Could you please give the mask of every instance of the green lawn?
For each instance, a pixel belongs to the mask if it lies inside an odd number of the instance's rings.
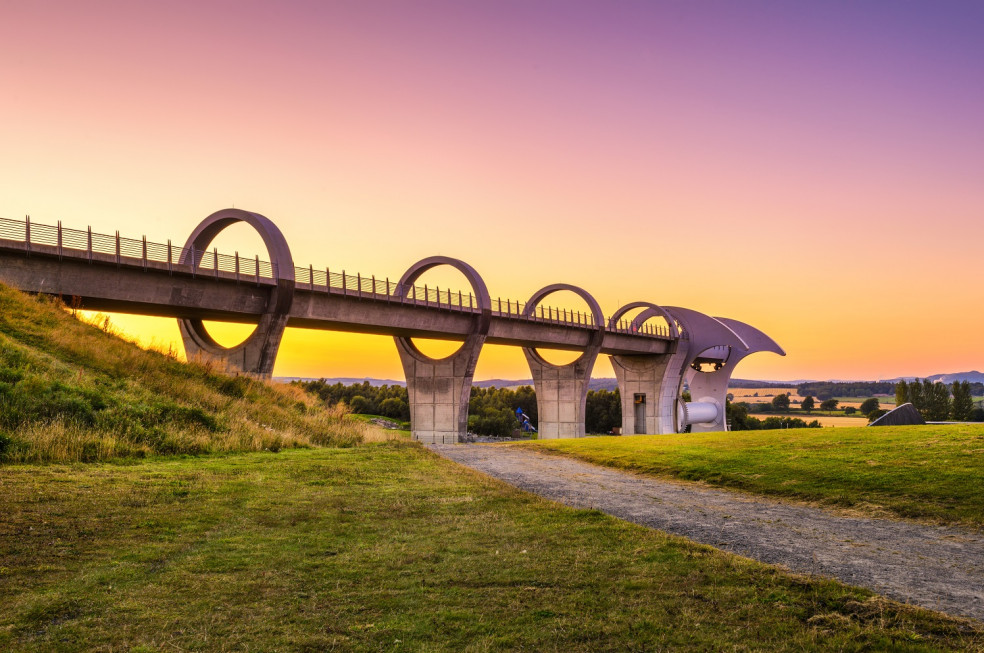
[[[829,581],[798,576],[587,510],[572,510],[526,494],[440,459],[413,443],[388,443],[341,449],[320,448],[78,465],[7,465],[0,472],[0,650],[293,650],[516,650],[565,651],[689,649],[706,650],[962,650],[984,646],[981,627],[896,603]]]
[[[984,527],[984,425],[957,425],[949,426],[870,427],[840,427],[833,429],[800,429],[650,436],[632,436],[540,441],[525,446],[535,446],[592,462],[654,475],[701,481],[754,493],[822,502],[834,506],[861,508],[869,512]]]

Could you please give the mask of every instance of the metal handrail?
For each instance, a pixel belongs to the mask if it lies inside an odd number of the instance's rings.
[[[29,216],[23,221],[0,218],[0,239],[23,243],[29,256],[34,245],[54,247],[59,257],[79,258],[92,262],[94,253],[113,256],[117,265],[138,265],[146,270],[150,263],[165,264],[169,274],[185,268],[195,275],[220,277],[220,273],[237,281],[252,281],[258,284],[271,284],[277,277],[273,264],[256,256],[252,258],[221,253],[215,248],[209,251],[189,251],[170,242],[162,243],[113,235],[63,228],[61,223],[49,225],[32,222]],[[311,265],[294,269],[295,285],[310,291],[355,296],[364,299],[408,304],[461,312],[480,312],[477,299],[470,293],[443,288],[414,285],[400,292],[399,284],[386,278],[315,268]],[[492,315],[502,318],[546,323],[579,328],[595,328],[593,315],[584,312],[539,305],[527,316],[525,302],[496,298],[492,304]],[[606,323],[605,330],[609,332],[667,339],[671,338],[668,326],[644,324],[636,327],[630,322],[623,320],[615,324]],[[191,265],[180,263],[183,259],[193,261]]]

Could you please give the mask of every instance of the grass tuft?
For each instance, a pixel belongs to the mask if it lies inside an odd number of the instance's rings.
[[[44,296],[31,297],[0,284],[0,463],[92,462],[117,458],[140,458],[156,455],[202,454],[237,451],[272,451],[311,446],[352,446],[362,442],[384,440],[382,429],[352,419],[339,409],[326,409],[298,387],[215,373],[207,363],[178,361],[171,352],[148,351],[118,337],[105,319],[90,324],[75,318],[58,300]]]

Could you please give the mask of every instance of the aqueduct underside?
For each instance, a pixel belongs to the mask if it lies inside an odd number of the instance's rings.
[[[413,264],[398,281],[295,266],[286,239],[273,222],[259,214],[228,208],[206,217],[182,247],[70,229],[26,221],[0,220],[0,281],[23,291],[61,296],[84,309],[176,317],[188,357],[210,359],[229,372],[270,378],[286,326],[393,336],[406,375],[413,436],[422,442],[456,443],[466,432],[470,391],[477,361],[484,343],[522,346],[534,380],[541,438],[582,437],[585,433],[585,405],[590,375],[599,354],[609,354],[621,394],[623,433],[665,433],[726,430],[725,406],[728,383],[737,362],[751,353],[767,350],[784,356],[784,350],[763,332],[737,320],[711,317],[693,310],[641,301],[627,304],[606,319],[597,301],[586,290],[566,284],[553,284],[534,292],[527,302],[493,299],[479,273],[464,261],[438,255]],[[223,255],[209,245],[224,228],[239,222],[252,226],[264,241],[271,261]],[[219,345],[203,327],[203,319],[257,324],[247,340],[232,348]],[[467,293],[416,285],[422,274],[440,265],[457,269],[472,287]],[[462,341],[461,347],[447,358],[433,359],[416,348],[414,337]],[[556,292],[573,292],[588,305],[587,313],[546,307],[541,302]],[[549,362],[536,350],[545,348],[582,352],[575,361],[561,366]],[[685,384],[690,388],[692,402],[680,399]]]

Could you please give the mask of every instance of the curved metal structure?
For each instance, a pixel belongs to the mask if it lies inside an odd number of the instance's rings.
[[[394,338],[405,374],[411,411],[411,422],[415,438],[430,443],[455,443],[467,433],[468,408],[473,377],[478,358],[491,324],[491,298],[484,281],[475,269],[461,260],[442,256],[436,256],[423,259],[412,265],[403,275],[397,285],[396,293],[397,297],[405,297],[415,281],[427,271],[440,266],[450,266],[461,272],[471,286],[478,304],[473,327],[460,349],[443,359],[434,359],[423,354],[410,338],[398,336]]]
[[[679,337],[680,334],[677,322],[667,310],[660,306],[650,302],[644,301],[636,301],[625,305],[618,309],[609,319],[609,328],[614,328],[625,315],[631,311],[642,308],[647,309],[645,313],[641,313],[632,323],[636,330],[643,324],[654,317],[662,317],[669,324],[670,336],[675,339]]]
[[[726,429],[724,410],[728,382],[736,364],[754,351],[771,351],[784,356],[784,350],[763,332],[737,320],[713,318],[693,310],[637,301],[622,306],[606,321],[597,301],[584,289],[567,284],[553,284],[535,292],[527,303],[497,300],[497,311],[482,277],[464,261],[438,255],[411,265],[394,287],[387,278],[313,268],[296,268],[283,234],[267,217],[243,210],[227,209],[211,214],[196,227],[182,250],[167,244],[48,225],[0,219],[0,280],[23,291],[72,298],[73,304],[86,309],[177,317],[188,356],[211,359],[230,372],[270,377],[285,326],[394,336],[407,379],[415,438],[430,442],[456,442],[465,433],[471,381],[484,342],[522,347],[536,384],[541,437],[577,437],[584,434],[585,399],[591,371],[599,353],[610,354],[619,381],[625,432],[650,433]],[[206,253],[215,236],[237,221],[249,224],[261,235],[272,262]],[[412,284],[427,271],[446,264],[464,274],[473,292],[440,295],[436,303]],[[236,347],[222,347],[208,333],[201,320],[258,323],[254,332]],[[550,311],[551,318],[535,315],[544,298],[561,291],[573,292],[588,304],[590,314]],[[414,345],[413,337],[464,341],[458,352],[439,360],[426,356]],[[547,347],[582,352],[578,360],[566,365],[552,365],[538,353]],[[694,401],[686,404],[678,400],[684,383],[689,382]],[[666,321],[668,329],[649,329],[645,322],[656,317]],[[639,311],[626,329],[622,318],[631,311]]]
[[[546,297],[556,292],[567,291],[577,294],[586,302],[590,310],[596,329],[588,345],[578,359],[566,365],[555,365],[547,361],[533,347],[523,347],[523,351],[531,370],[536,392],[538,413],[538,435],[542,439],[580,437],[585,436],[585,421],[586,397],[592,369],[604,339],[606,322],[598,301],[585,290],[576,286],[561,283],[549,285],[535,292],[526,304],[523,314],[525,318],[535,315],[535,309]]]
[[[714,318],[717,322],[725,326],[746,344],[745,350],[731,348],[726,360],[716,366],[710,371],[691,369],[687,370],[687,381],[693,402],[712,403],[720,407],[721,415],[719,420],[700,421],[695,419],[690,422],[692,432],[726,430],[725,417],[724,413],[727,399],[727,389],[736,365],[748,355],[758,352],[772,352],[785,357],[785,351],[771,338],[758,329],[739,321],[726,318]]]
[[[277,353],[289,316],[295,289],[294,263],[287,242],[279,228],[263,215],[237,209],[225,209],[213,213],[202,221],[189,237],[181,254],[180,263],[195,268],[199,267],[208,247],[219,233],[231,225],[241,222],[251,225],[260,235],[269,252],[275,284],[270,290],[266,308],[252,334],[240,344],[233,347],[225,347],[216,342],[207,331],[200,319],[178,318],[179,328],[188,358],[202,358],[218,362],[225,370],[249,373],[266,378],[271,377]]]

